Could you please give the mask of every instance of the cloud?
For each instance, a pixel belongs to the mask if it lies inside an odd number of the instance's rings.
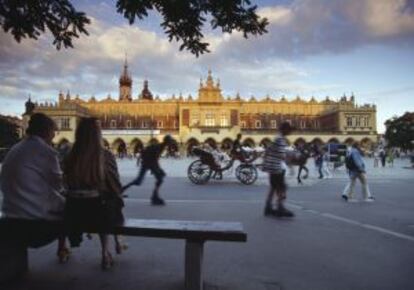
[[[295,59],[325,53],[344,53],[362,46],[373,44],[400,45],[406,43],[414,44],[414,12],[409,0],[338,0],[334,1],[328,0],[295,0],[289,5],[278,5],[259,8],[259,14],[269,19],[268,33],[257,38],[252,36],[246,41],[240,33],[229,35],[216,35],[212,47],[214,52],[230,57],[241,58],[239,57],[265,59],[271,57],[280,57],[288,59]]]
[[[139,22],[132,26],[127,25],[123,18],[115,13],[105,16],[107,11],[115,8],[100,5],[101,12],[91,15],[90,35],[74,40],[75,49],[56,51],[52,45],[51,35],[43,35],[39,41],[25,40],[18,44],[10,35],[0,31],[0,98],[26,99],[29,93],[37,100],[56,99],[60,90],[77,94],[86,99],[93,95],[103,99],[109,92],[115,99],[118,95],[118,80],[126,52],[134,83],[133,92],[134,98],[139,94],[144,79],[148,79],[153,93],[165,96],[182,93],[196,95],[200,77],[205,77],[208,68],[212,68],[215,77],[220,77],[224,94],[234,96],[237,92],[246,97],[253,95],[257,97],[286,95],[322,96],[343,87],[340,83],[330,83],[312,84],[309,80],[314,71],[302,68],[300,60],[313,55],[344,53],[362,46],[372,44],[398,45],[414,41],[413,9],[408,0],[294,0],[288,5],[277,5],[260,8],[259,13],[270,20],[269,33],[259,37],[244,39],[241,33],[221,34],[206,33],[206,39],[211,45],[212,53],[197,58],[185,51],[179,52],[179,44],[167,41],[167,36],[156,29],[153,19],[145,23]],[[124,21],[115,21],[116,16]]]

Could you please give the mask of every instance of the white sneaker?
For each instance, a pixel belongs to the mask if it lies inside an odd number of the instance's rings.
[[[351,203],[356,203],[359,201],[357,199],[353,198],[348,198],[348,202]]]
[[[374,202],[374,197],[372,196],[370,196],[366,198],[363,200],[366,202]]]

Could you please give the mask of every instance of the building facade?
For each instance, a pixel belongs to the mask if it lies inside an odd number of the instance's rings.
[[[277,100],[268,96],[259,100],[254,97],[247,99],[240,96],[230,97],[223,97],[219,81],[214,81],[210,70],[205,81],[201,80],[197,96],[173,96],[163,100],[151,93],[148,82],[144,81],[143,89],[137,98],[133,98],[132,81],[126,61],[119,82],[119,97],[115,99],[108,95],[107,99],[97,100],[93,97],[87,100],[68,94],[59,93],[57,103],[26,103],[26,112],[23,117],[25,125],[32,112],[42,112],[55,119],[59,129],[54,141],[58,144],[74,141],[75,128],[79,118],[86,116],[95,116],[100,120],[105,144],[115,152],[137,153],[148,143],[160,141],[165,135],[170,134],[176,139],[182,153],[188,152],[192,147],[204,142],[213,143],[224,148],[229,148],[239,132],[243,134],[242,142],[249,147],[265,145],[276,136],[278,125],[285,120],[289,122],[297,129],[288,137],[290,143],[312,142],[322,144],[329,142],[347,143],[360,142],[362,146],[369,147],[377,141],[376,120],[376,105],[357,106],[354,96],[349,97],[343,96],[337,101],[331,100],[327,97],[324,101],[318,101],[313,98],[308,102],[299,97],[289,101],[283,97]]]

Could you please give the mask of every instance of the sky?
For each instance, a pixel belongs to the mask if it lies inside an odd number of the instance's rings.
[[[91,20],[88,30],[89,36],[82,36],[74,41],[75,48],[56,51],[49,33],[37,40],[24,40],[19,44],[8,34],[0,30],[0,114],[20,116],[24,111],[24,103],[28,97],[37,102],[56,101],[60,91],[85,99],[94,96],[98,99],[106,98],[109,93],[114,98],[118,97],[118,81],[126,54],[133,81],[133,97],[137,99],[146,78],[153,94],[165,98],[180,94],[196,96],[201,77],[206,80],[208,69],[212,69],[213,77],[220,80],[223,95],[234,97],[238,93],[245,98],[255,97],[259,99],[266,97],[294,99],[297,95],[308,101],[312,96],[318,100],[324,100],[328,96],[333,100],[353,94],[360,105],[368,103],[377,105],[377,127],[379,132],[384,132],[384,121],[392,117],[414,109],[414,0],[282,0],[252,1],[258,8],[258,14],[269,19],[268,34],[244,39],[240,33],[224,34],[219,30],[214,30],[206,23],[203,32],[211,52],[197,58],[188,52],[179,50],[180,43],[170,42],[160,26],[161,17],[155,12],[131,25],[116,10],[114,1],[81,0],[72,2],[77,9],[86,13]]]

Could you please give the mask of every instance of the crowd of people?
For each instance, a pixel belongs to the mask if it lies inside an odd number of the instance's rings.
[[[8,225],[10,235],[30,247],[40,247],[58,239],[57,255],[62,262],[68,261],[70,252],[67,246],[68,240],[71,247],[79,247],[83,239],[83,235],[88,232],[98,232],[101,244],[101,269],[110,269],[113,265],[109,234],[113,227],[123,223],[124,191],[132,186],[139,186],[149,170],[156,180],[150,203],[155,206],[165,206],[165,200],[160,197],[160,188],[166,175],[159,162],[161,155],[176,141],[170,136],[166,135],[161,143],[149,145],[140,152],[140,167],[137,177],[129,183],[122,186],[115,157],[104,145],[100,126],[96,117],[82,118],[77,127],[73,146],[65,148],[60,153],[52,147],[52,141],[55,136],[56,126],[52,119],[41,113],[36,113],[31,116],[25,137],[8,152],[3,164],[1,174],[1,190],[3,194],[2,211]],[[264,216],[294,217],[294,213],[285,207],[287,196],[286,173],[289,163],[300,157],[305,150],[299,146],[292,152],[288,147],[287,137],[294,129],[287,121],[279,125],[279,134],[266,148],[263,159],[263,169],[269,175],[269,190],[265,201]],[[357,143],[346,151],[344,162],[348,171],[349,180],[342,193],[342,198],[349,203],[355,201],[354,189],[357,179],[362,183],[364,201],[371,202],[375,200],[369,189],[367,180],[366,167]],[[329,149],[314,147],[312,155],[320,178],[330,178],[332,174],[329,167],[330,159]],[[247,153],[241,145],[241,133],[232,144],[231,155],[242,162],[246,159]],[[219,165],[228,162],[228,155],[207,144],[204,148],[214,154],[214,161]],[[393,154],[379,150],[374,153],[374,167],[380,162],[385,166],[384,160]],[[122,253],[127,247],[120,237],[115,235],[113,239],[116,253]]]

